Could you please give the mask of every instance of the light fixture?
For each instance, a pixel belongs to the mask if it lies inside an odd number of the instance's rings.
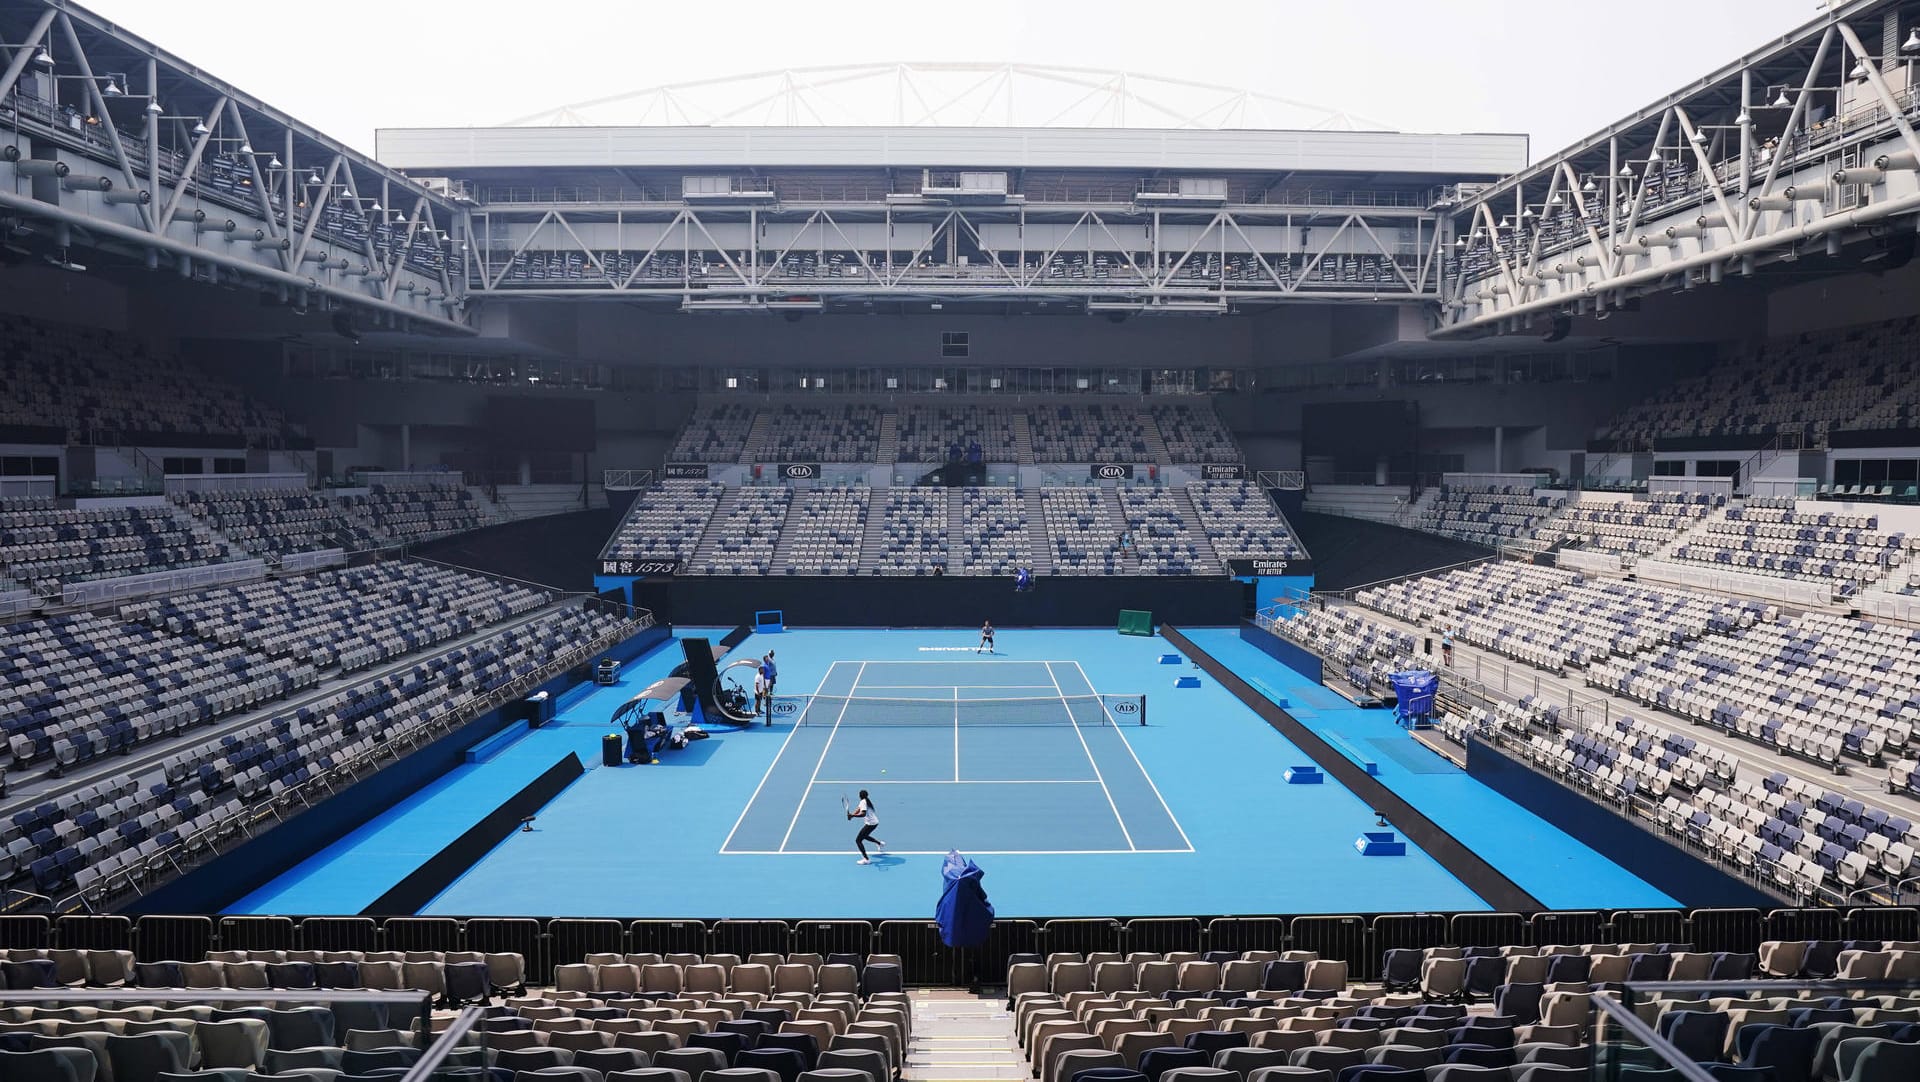
[[[1522,221],[1530,221],[1536,216],[1530,207],[1524,210],[1521,216]]]
[[[1628,165],[1623,165],[1619,175],[1623,179],[1632,179],[1633,175],[1632,168]]]
[[[1735,123],[1740,126],[1750,126],[1753,122],[1753,118],[1749,112],[1744,110],[1735,118]]]
[[[244,141],[239,151],[240,154],[250,156],[256,153],[249,143],[244,143]]]
[[[377,214],[383,212],[383,208],[376,199],[372,204],[370,208],[371,212]]]
[[[1849,73],[1849,78],[1858,81],[1866,81],[1869,75],[1869,69],[1864,59],[1859,59]]]
[[[318,173],[315,171],[310,173],[307,183],[312,186],[319,186],[323,184],[323,180]]]
[[[1920,27],[1916,27],[1911,31],[1909,36],[1901,46],[1901,50],[1911,52],[1920,51]]]
[[[1649,164],[1658,164],[1662,162],[1663,158],[1657,145],[1650,152],[1647,160]]]
[[[1786,91],[1783,87],[1774,101],[1771,103],[1773,108],[1790,108],[1791,102]]]
[[[54,58],[45,46],[41,46],[33,58],[32,62],[36,65],[45,68],[52,68],[55,64]]]
[[[145,108],[145,112],[150,116],[157,117],[161,115],[164,111],[160,103],[156,100],[150,100],[149,105]]]
[[[1467,245],[1467,238],[1463,236],[1455,238],[1454,247],[1460,249],[1464,249]]]
[[[1705,145],[1708,141],[1708,136],[1704,130],[1696,130],[1691,137],[1693,142],[1700,145]]]
[[[195,137],[201,137],[209,134],[210,130],[203,121],[196,121],[196,123],[191,131]]]
[[[105,86],[102,91],[103,95],[107,97],[117,97],[122,96],[124,92],[112,76],[109,76]]]
[[[1585,193],[1593,193],[1597,191],[1597,185],[1593,178],[1590,176],[1583,185],[1581,190]]]
[[[277,170],[283,168],[283,164],[277,157],[277,153],[270,158],[268,165],[269,170]]]
[[[1549,200],[1547,205],[1556,208],[1564,206],[1564,199],[1556,192]]]
[[[1503,215],[1498,225],[1498,228],[1503,229],[1507,229],[1511,228],[1511,221],[1510,217]]]

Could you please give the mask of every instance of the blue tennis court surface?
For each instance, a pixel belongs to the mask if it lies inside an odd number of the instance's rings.
[[[720,851],[729,854],[845,854],[847,822],[841,808],[868,790],[882,824],[877,833],[896,855],[938,855],[957,845],[973,855],[1192,852],[1192,846],[1128,742],[1122,723],[1139,729],[1137,710],[1103,704],[1077,661],[870,661],[829,663],[802,722],[794,727]]]
[[[925,918],[940,894],[940,856],[956,847],[981,861],[991,899],[1005,917],[1486,910],[1487,904],[1416,846],[1404,857],[1360,857],[1352,841],[1375,824],[1370,808],[1339,784],[1287,785],[1283,772],[1310,760],[1233,696],[1187,665],[1160,665],[1165,640],[1081,630],[1001,630],[997,656],[976,655],[974,630],[801,630],[753,635],[731,657],[778,652],[781,694],[803,704],[771,726],[716,734],[649,766],[600,767],[599,746],[615,707],[680,661],[676,643],[625,666],[620,685],[574,697],[555,722],[528,734],[488,762],[466,765],[231,908],[232,912],[356,913],[523,782],[570,750],[590,769],[539,812],[533,832],[511,834],[422,911],[433,914],[715,917]],[[1658,893],[1411,743],[1378,757],[1384,780],[1544,901],[1560,907],[1668,904]],[[1359,712],[1320,687],[1284,689],[1305,722],[1339,726],[1354,746],[1402,738],[1383,712]],[[1277,695],[1290,673],[1225,630],[1200,632],[1203,646]],[[861,867],[841,800],[871,791],[890,853]],[[1115,711],[1115,704],[1145,692],[1149,725]],[[1001,724],[979,700],[1018,700]],[[1197,675],[1200,688],[1176,689],[1176,677]]]

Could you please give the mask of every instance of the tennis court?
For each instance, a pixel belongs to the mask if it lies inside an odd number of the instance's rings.
[[[955,847],[981,854],[1185,853],[1193,847],[1125,736],[1146,715],[1141,694],[1099,694],[1076,661],[1002,661],[981,659],[943,661],[832,661],[811,695],[777,700],[775,718],[791,721],[790,734],[720,849],[725,854],[846,854],[848,825],[843,805],[867,789],[882,822],[878,834],[897,855],[938,854]]]

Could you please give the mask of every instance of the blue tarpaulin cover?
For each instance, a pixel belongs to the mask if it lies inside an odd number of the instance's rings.
[[[980,882],[984,875],[983,870],[955,850],[950,850],[945,859],[942,870],[944,886],[935,914],[943,943],[950,947],[969,947],[983,944],[996,915]]]
[[[1426,717],[1431,715],[1438,682],[1436,674],[1421,669],[1392,673],[1390,679],[1396,693],[1398,702],[1396,712],[1401,718],[1416,717]]]

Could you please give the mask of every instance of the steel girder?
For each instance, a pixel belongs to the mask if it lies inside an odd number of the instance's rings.
[[[1720,281],[1728,272],[1747,275],[1766,262],[1798,257],[1800,243],[1818,238],[1834,254],[1849,240],[1912,231],[1920,213],[1920,137],[1920,53],[1892,46],[1886,55],[1867,49],[1860,28],[1871,23],[1875,39],[1898,43],[1897,6],[1884,0],[1847,3],[1793,35],[1465,202],[1451,226],[1451,260],[1436,337],[1519,329],[1535,318],[1609,309],[1645,293]]]
[[[144,257],[150,267],[170,264],[183,274],[243,281],[278,290],[293,303],[308,301],[377,313],[394,325],[466,335],[473,333],[464,313],[465,272],[459,256],[464,208],[64,0],[0,4],[0,98],[0,138],[22,159],[59,163],[63,188],[57,200],[29,197],[18,183],[0,190],[0,217],[40,221],[67,244]],[[0,161],[0,179],[21,176],[23,162]],[[32,60],[42,46],[55,58],[51,71]]]
[[[476,244],[470,267],[470,297],[653,298],[697,307],[802,306],[825,299],[1011,300],[1072,297],[1119,309],[1195,304],[1223,308],[1233,302],[1438,300],[1442,264],[1441,215],[1419,208],[1234,207],[1164,210],[1115,205],[896,207],[881,203],[783,204],[747,207],[571,203],[482,205],[470,212]]]

